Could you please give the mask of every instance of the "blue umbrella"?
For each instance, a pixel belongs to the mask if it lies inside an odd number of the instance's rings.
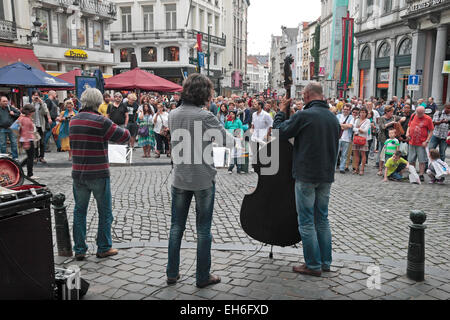
[[[0,86],[7,87],[18,87],[41,88],[72,88],[73,84],[69,83],[58,78],[52,76],[42,71],[21,62],[19,62],[12,64],[8,65],[0,69]]]
[[[100,69],[96,69],[94,72],[94,77],[98,78],[97,79],[97,87],[102,93],[103,95],[104,91],[104,87],[105,83],[103,76],[103,75]]]

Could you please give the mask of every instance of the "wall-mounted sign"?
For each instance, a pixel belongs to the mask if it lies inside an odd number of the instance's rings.
[[[409,13],[411,13],[427,9],[434,6],[447,2],[449,0],[441,0],[415,1],[410,1],[412,0],[408,1],[412,4],[409,5],[408,12]]]
[[[442,74],[443,73],[447,74],[450,73],[450,61],[444,61],[443,68]]]
[[[70,58],[82,59],[86,59],[88,58],[88,54],[84,51],[79,49],[70,49],[65,52],[64,56]]]

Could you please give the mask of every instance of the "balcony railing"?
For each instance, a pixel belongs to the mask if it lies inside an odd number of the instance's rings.
[[[203,44],[206,45],[208,41],[208,34],[194,30],[190,30],[186,31],[182,29],[175,30],[169,30],[147,31],[125,32],[111,32],[111,41],[141,40],[177,39],[182,39],[186,38],[191,39],[196,39],[198,33],[203,34]],[[211,35],[210,38],[211,44],[213,44],[225,47],[226,45],[226,37],[221,38]]]
[[[115,19],[117,14],[117,5],[113,2],[102,0],[104,1],[94,0],[79,0],[80,10],[85,13],[107,17]],[[68,7],[73,5],[73,0],[58,0],[59,4],[64,7]],[[51,1],[52,2],[55,0]]]
[[[0,20],[0,40],[13,41],[17,40],[17,34],[16,23],[12,21]]]

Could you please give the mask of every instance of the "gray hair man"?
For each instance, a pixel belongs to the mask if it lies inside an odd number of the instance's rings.
[[[288,121],[285,116],[290,110],[290,100],[283,99],[280,109],[274,120],[273,128],[279,130],[280,139],[286,140],[295,137],[293,167],[293,177],[295,181],[295,191],[300,235],[302,239],[305,264],[293,267],[293,271],[298,273],[316,276],[321,276],[322,271],[329,272],[332,259],[332,245],[331,233],[328,218],[328,208],[331,186],[334,181],[335,166],[337,158],[340,130],[340,124],[336,117],[329,109],[323,95],[323,91],[320,83],[312,82],[304,89],[303,97],[306,104],[302,112],[296,112]]]
[[[70,146],[73,153],[72,162],[73,193],[75,201],[73,226],[74,248],[76,260],[84,260],[88,248],[86,244],[86,218],[91,192],[97,202],[99,221],[97,240],[97,257],[102,258],[117,254],[117,249],[112,249],[111,226],[113,220],[108,153],[108,141],[120,144],[127,144],[130,138],[129,131],[120,127],[109,119],[102,116],[98,111],[99,106],[103,101],[103,97],[100,91],[94,88],[89,88],[81,96],[82,109],[70,122]]]
[[[424,182],[424,175],[426,164],[428,161],[428,157],[426,152],[426,148],[432,137],[434,128],[432,118],[425,114],[425,107],[420,106],[416,108],[416,115],[411,116],[406,134],[406,137],[409,141],[408,157],[408,161],[414,168],[417,159],[419,163],[419,176],[421,181]]]

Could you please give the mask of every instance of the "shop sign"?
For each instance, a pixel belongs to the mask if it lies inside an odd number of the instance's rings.
[[[439,0],[419,1],[410,1],[412,0],[408,1],[410,4],[408,9],[408,13],[411,13],[427,9],[432,7],[443,3],[448,2],[448,0]]]
[[[64,56],[70,58],[82,59],[86,59],[88,58],[88,54],[84,51],[79,49],[70,49],[65,52]]]

